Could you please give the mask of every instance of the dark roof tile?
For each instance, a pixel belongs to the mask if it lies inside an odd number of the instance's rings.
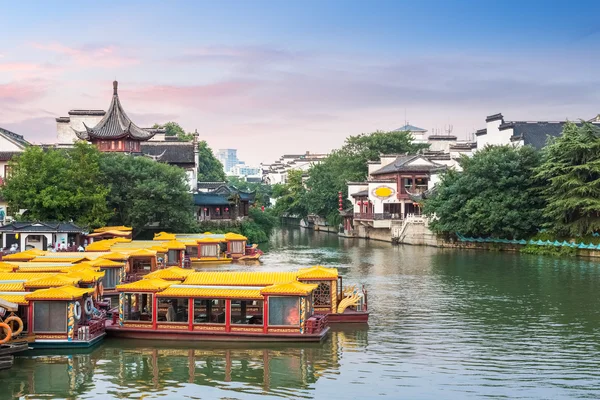
[[[157,161],[172,164],[195,164],[195,144],[192,142],[143,142],[141,145],[141,151],[143,154],[155,157]]]

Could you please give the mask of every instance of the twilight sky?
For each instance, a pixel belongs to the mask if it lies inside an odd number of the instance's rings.
[[[196,129],[212,148],[237,148],[240,159],[252,164],[274,160],[284,153],[325,152],[340,146],[346,136],[377,130],[391,130],[404,125],[404,121],[431,131],[451,124],[459,137],[466,138],[476,129],[484,127],[486,115],[502,112],[507,120],[539,120],[588,119],[600,113],[600,23],[598,19],[600,1],[402,1],[284,1],[102,1],[22,2],[0,1],[0,126],[24,135],[35,143],[54,143],[56,134],[54,118],[77,108],[107,109],[114,79],[118,79],[121,101],[131,118],[142,127],[173,120],[189,131]]]

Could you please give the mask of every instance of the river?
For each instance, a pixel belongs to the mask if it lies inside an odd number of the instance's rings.
[[[286,270],[318,264],[338,267],[346,283],[363,283],[368,290],[371,315],[368,327],[336,327],[325,343],[299,345],[166,343],[108,340],[91,350],[74,354],[50,352],[19,356],[11,370],[0,372],[0,398],[60,398],[277,399],[374,399],[469,399],[474,398],[535,399],[600,398],[600,268],[597,262],[583,259],[557,259],[540,256],[391,245],[372,241],[343,239],[333,235],[291,228],[279,230],[273,235],[261,266],[232,266],[210,268]]]

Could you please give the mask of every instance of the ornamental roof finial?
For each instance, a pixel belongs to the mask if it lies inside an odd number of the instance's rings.
[[[118,81],[114,80],[116,81],[113,81],[113,95],[116,96],[119,94],[117,93],[118,87]]]

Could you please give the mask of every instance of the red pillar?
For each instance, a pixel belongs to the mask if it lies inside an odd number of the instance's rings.
[[[225,316],[226,332],[230,332],[231,330],[231,301],[230,299],[226,299],[225,304]]]
[[[194,308],[193,310],[194,303],[194,299],[192,298],[189,299],[188,308],[188,318],[189,322],[188,323],[188,327],[189,331],[193,331],[194,313]]]
[[[28,333],[31,334],[33,333],[33,302],[30,302],[30,304],[28,307],[27,315],[28,325]]]
[[[152,329],[155,330],[157,329],[157,317],[158,313],[157,300],[156,294],[152,294],[153,307],[152,314]]]
[[[265,295],[264,297],[263,310],[263,332],[264,334],[268,333],[268,295]]]

